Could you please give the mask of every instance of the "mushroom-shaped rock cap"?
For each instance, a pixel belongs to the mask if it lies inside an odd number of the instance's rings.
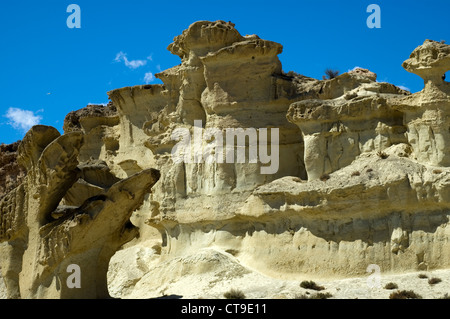
[[[418,75],[423,78],[426,82],[430,80],[434,82],[442,81],[442,77],[446,72],[450,70],[450,46],[443,43],[431,40],[426,40],[423,44],[415,49],[410,56],[402,65],[407,71]]]
[[[174,54],[180,56],[182,59],[188,56],[190,51],[194,51],[198,56],[202,56],[237,42],[243,41],[245,39],[235,28],[233,23],[219,20],[214,22],[206,21],[199,21],[192,24],[190,26],[187,30],[184,30],[182,34],[174,38],[174,42],[168,46],[168,50]]]

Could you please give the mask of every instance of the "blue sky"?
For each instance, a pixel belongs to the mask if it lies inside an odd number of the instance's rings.
[[[408,1],[404,0],[330,0],[226,1],[74,0],[44,0],[40,1],[0,1],[0,37],[1,41],[0,60],[0,142],[11,143],[22,138],[29,126],[38,123],[55,127],[62,132],[63,119],[68,112],[82,108],[88,104],[108,103],[107,91],[117,88],[148,83],[157,84],[152,75],[180,63],[180,59],[166,50],[172,39],[197,20],[222,20],[234,22],[241,35],[258,34],[261,38],[278,42],[285,46],[280,58],[285,72],[292,70],[304,75],[320,79],[328,67],[345,72],[357,66],[367,68],[378,74],[378,80],[404,86],[415,92],[423,89],[423,81],[417,76],[407,72],[400,66],[412,51],[426,39],[445,40],[450,44],[449,0]],[[366,11],[369,4],[378,4],[381,9],[381,29],[369,29],[365,23],[369,15]],[[81,10],[81,29],[69,29],[65,23],[69,15],[66,10],[70,4],[78,4]]]

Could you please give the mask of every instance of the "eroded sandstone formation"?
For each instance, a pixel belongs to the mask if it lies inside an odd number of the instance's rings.
[[[392,145],[406,142],[405,131],[403,124],[403,114],[387,105],[387,99],[408,93],[390,84],[376,82],[376,76],[368,72],[357,69],[327,81],[324,87],[334,93],[326,97],[305,100],[291,104],[287,117],[289,121],[298,125],[302,133],[305,145],[304,159],[306,170],[309,180],[319,179],[323,174],[327,174],[349,165],[362,153],[377,151],[380,152]]]
[[[137,230],[129,221],[131,213],[141,205],[144,197],[159,178],[159,174],[155,169],[144,170],[133,176],[122,180],[97,178],[107,176],[108,171],[107,167],[83,165],[79,168],[79,151],[85,138],[83,132],[71,132],[61,136],[55,128],[40,125],[34,127],[28,132],[19,146],[18,162],[27,169],[27,175],[23,183],[5,196],[0,202],[1,223],[0,234],[2,256],[1,265],[2,274],[10,298],[104,298],[109,296],[107,285],[107,270],[111,256],[124,244],[137,235]],[[67,286],[68,266],[75,264],[82,270],[81,283],[82,290]],[[69,206],[61,202],[70,192],[76,192],[77,205]],[[78,184],[102,190],[95,196],[88,191],[82,192],[74,190]]]
[[[418,75],[423,78],[425,86],[422,91],[400,100],[392,102],[393,107],[401,111],[405,114],[405,124],[408,129],[407,135],[409,144],[411,145],[414,151],[414,158],[423,163],[427,163],[438,166],[450,167],[450,84],[443,79],[446,72],[450,70],[450,46],[436,41],[426,40],[423,44],[414,50],[409,59],[403,63],[403,67],[408,71]]]
[[[357,69],[327,81],[319,81],[283,71],[276,55],[281,52],[281,45],[252,36],[239,37],[228,23],[197,22],[176,39],[168,49],[182,57],[182,64],[158,75],[165,85],[157,88],[168,96],[164,103],[158,91],[155,116],[144,127],[150,138],[144,144],[152,150],[165,179],[152,195],[151,216],[146,223],[161,230],[163,241],[160,263],[170,265],[176,258],[195,255],[198,250],[213,248],[220,252],[233,252],[241,264],[275,277],[294,277],[306,273],[324,276],[347,276],[363,274],[369,264],[377,264],[386,271],[399,271],[445,267],[449,263],[448,248],[442,241],[446,233],[448,202],[448,168],[437,168],[428,160],[418,161],[407,113],[399,106],[416,97],[392,84],[376,82],[376,75],[368,70]],[[281,150],[285,144],[287,149],[281,156],[283,169],[275,176],[265,176],[248,164],[212,164],[171,164],[169,153],[175,143],[171,138],[171,130],[184,125],[191,128],[194,119],[205,120],[205,127],[280,127]],[[184,96],[188,90],[202,108],[186,107],[193,118],[187,119],[183,116]],[[143,281],[161,277],[162,273],[150,270]],[[192,86],[186,74],[195,71],[199,80]],[[134,97],[137,89],[119,89]],[[117,106],[117,91],[112,91],[111,98]],[[437,71],[440,81],[446,68]],[[122,106],[118,109],[140,109]],[[213,39],[207,38],[217,31]],[[289,122],[297,125],[297,130]]]
[[[449,232],[450,186],[449,85],[441,76],[449,70],[450,46],[429,40],[415,50],[404,64],[405,69],[422,77],[426,88],[414,95],[388,83],[376,82],[377,75],[365,69],[357,69],[328,80],[317,80],[292,72],[285,73],[278,58],[283,45],[251,35],[242,36],[229,21],[195,22],[169,45],[168,50],[181,58],[181,64],[155,75],[163,84],[126,87],[108,92],[111,102],[107,107],[91,106],[67,115],[62,136],[50,128],[37,127],[32,129],[21,144],[20,157],[28,172],[25,181],[2,200],[2,238],[9,245],[3,245],[2,274],[12,297],[67,297],[74,293],[58,285],[68,264],[79,263],[88,273],[85,278],[96,288],[76,291],[79,297],[101,297],[107,295],[106,284],[115,297],[157,297],[171,284],[193,275],[214,274],[211,285],[223,279],[255,272],[276,278],[296,279],[304,276],[341,277],[365,274],[368,265],[377,264],[385,273],[444,268],[450,265]],[[263,146],[278,154],[277,171],[268,174],[269,161],[225,161],[228,149],[217,147],[230,128],[248,132],[256,128],[258,150]],[[186,137],[202,136],[200,144],[188,142],[182,162],[173,156],[178,143]],[[254,146],[249,138],[241,148],[249,155]],[[211,151],[215,160],[206,161],[205,151]],[[233,143],[232,153],[237,154],[240,146]],[[118,220],[105,218],[114,212]],[[111,256],[126,243],[109,263]],[[277,140],[277,149],[270,143]]]
[[[161,171],[161,182],[156,186],[152,195],[152,211],[147,222],[164,232],[172,232],[173,218],[189,221],[212,220],[225,220],[232,217],[254,188],[283,176],[295,176],[306,178],[302,157],[303,149],[302,137],[298,128],[286,120],[286,112],[291,102],[301,98],[291,77],[284,75],[277,55],[283,50],[280,44],[260,39],[256,36],[241,36],[231,23],[200,21],[193,24],[168,47],[171,52],[181,57],[182,61],[180,65],[156,75],[165,84],[124,88],[112,91],[109,95],[121,117],[119,147],[114,161],[119,173],[126,174],[127,169],[141,169],[151,165]],[[171,152],[177,141],[172,138],[173,131],[182,127],[194,132],[194,120],[201,121],[203,135],[209,128],[224,132],[225,128],[278,128],[280,132],[280,165],[276,174],[264,175],[260,173],[261,163],[172,163]],[[129,155],[131,147],[142,155],[131,160]]]
[[[22,181],[26,174],[25,169],[18,164],[17,159],[17,151],[20,141],[7,145],[5,144],[0,145],[0,199],[9,192],[18,186]]]

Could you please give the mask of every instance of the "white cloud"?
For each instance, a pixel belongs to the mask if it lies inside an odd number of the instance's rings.
[[[396,86],[399,87],[399,88],[407,91],[411,91],[409,88],[401,85]]]
[[[108,103],[92,103],[90,102],[86,105],[89,106],[95,105],[94,106],[96,105],[107,106]]]
[[[148,84],[154,81],[155,79],[155,78],[152,72],[149,72],[145,74],[144,79],[145,83]]]
[[[39,124],[43,117],[35,115],[32,111],[24,110],[17,108],[9,108],[5,116],[10,120],[9,125],[16,129],[19,129],[26,132],[33,126]]]
[[[117,62],[121,62],[123,61],[125,65],[126,66],[131,69],[136,69],[142,66],[146,65],[147,61],[145,60],[128,60],[127,55],[127,54],[121,51],[116,55],[115,61]]]

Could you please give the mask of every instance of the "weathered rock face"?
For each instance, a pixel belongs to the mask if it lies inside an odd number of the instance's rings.
[[[17,163],[17,151],[20,141],[7,145],[4,144],[0,145],[0,198],[1,198],[20,184],[24,178],[26,174],[25,169]]]
[[[241,243],[242,251],[252,251],[248,263],[258,266],[271,273],[290,274],[306,273],[325,276],[336,274],[350,276],[364,273],[368,265],[375,264],[387,272],[434,269],[444,267],[450,262],[449,248],[445,239],[449,233],[450,170],[438,171],[406,158],[407,152],[398,144],[385,150],[387,158],[383,158],[373,153],[362,154],[352,164],[329,175],[326,181],[316,180],[305,183],[288,177],[275,181],[256,190],[241,209],[242,218],[255,225],[255,220],[260,221],[253,234]],[[278,249],[272,250],[264,244],[270,239]]]
[[[425,86],[423,90],[406,98],[392,102],[393,107],[404,112],[404,121],[408,128],[408,140],[414,151],[414,156],[419,162],[439,166],[450,167],[450,83],[444,81],[443,76],[446,72],[450,70],[450,46],[436,41],[426,40],[424,44],[415,49],[408,60],[402,63],[406,70],[420,76],[424,79]]]
[[[388,83],[377,83],[375,74],[363,69],[358,69],[325,82],[323,90],[331,92],[321,99],[309,99],[294,103],[290,107],[287,117],[291,122],[297,124],[302,132],[305,145],[304,160],[309,180],[313,180],[351,164],[361,153],[376,151],[380,152],[394,144],[406,142],[405,134],[406,129],[403,124],[403,114],[388,105],[387,99],[408,93]]]
[[[252,36],[239,37],[228,23],[197,22],[186,31],[168,48],[182,58],[182,64],[157,75],[164,83],[152,98],[152,119],[143,126],[150,138],[144,143],[152,152],[165,181],[157,185],[151,199],[151,216],[146,223],[161,230],[163,238],[160,263],[172,267],[173,258],[195,255],[198,250],[212,248],[222,252],[232,251],[241,263],[271,276],[292,278],[305,273],[327,276],[343,276],[363,274],[369,264],[379,264],[386,272],[438,268],[449,264],[446,244],[439,244],[447,231],[448,213],[448,170],[428,167],[430,161],[415,162],[414,148],[406,114],[399,105],[415,96],[391,84],[376,82],[377,75],[365,69],[357,69],[327,81],[318,81],[282,71],[277,55],[281,52],[281,45]],[[186,163],[174,164],[168,154],[176,144],[171,135],[177,128],[186,127],[195,135],[194,120],[201,120],[203,132],[211,128],[241,127],[280,128],[280,173],[265,177],[250,164]],[[117,108],[145,111],[130,102]],[[112,91],[111,98],[118,105],[116,94],[130,89]],[[152,280],[151,269],[143,281]],[[166,99],[161,98],[161,90]]]
[[[291,102],[300,99],[292,77],[283,75],[277,55],[283,50],[280,44],[260,39],[256,36],[241,37],[232,24],[220,21],[214,22],[201,21],[193,24],[169,46],[169,50],[183,59],[180,65],[156,75],[164,82],[164,86],[158,85],[124,88],[108,92],[121,117],[119,148],[115,162],[128,158],[121,166],[138,169],[154,165],[162,173],[161,182],[155,186],[151,201],[152,212],[149,223],[164,232],[171,228],[173,218],[196,219],[200,216],[207,220],[220,220],[229,218],[242,204],[254,188],[277,178],[290,175],[306,178],[302,157],[303,147],[302,137],[298,128],[286,120],[286,112]],[[180,128],[203,137],[199,146],[202,152],[206,149],[212,136],[225,142],[225,130],[229,128],[245,129],[249,128],[268,129],[265,135],[259,134],[257,138],[270,140],[272,135],[271,128],[279,128],[279,162],[273,174],[261,174],[261,163],[234,163],[215,161],[211,163],[201,160],[190,163],[174,163],[171,152],[180,139],[174,138]],[[139,151],[143,156],[136,156],[131,163],[128,149],[132,144],[134,153]],[[188,152],[196,153],[195,145],[190,145]],[[250,145],[246,145],[244,150],[248,152]]]
[[[142,204],[144,197],[159,177],[157,170],[145,170],[129,178],[117,181],[113,180],[111,185],[103,185],[92,171],[98,170],[98,166],[78,168],[79,151],[84,139],[83,132],[72,132],[61,136],[55,128],[44,126],[35,126],[28,132],[19,146],[18,162],[27,169],[27,175],[23,183],[5,196],[0,202],[1,223],[0,236],[2,254],[1,267],[9,298],[103,298],[108,296],[107,281],[107,271],[110,258],[123,244],[131,240],[137,233],[137,229],[133,227],[129,221],[132,212]],[[82,205],[70,206],[62,205],[61,202],[68,193],[73,192],[77,184],[93,187],[102,188],[102,194],[95,196],[89,193],[77,192],[77,199]],[[77,265],[82,272],[81,283],[82,289],[73,289],[66,282],[70,265]],[[101,171],[100,176],[106,175]]]
[[[63,128],[64,132],[67,133],[74,131],[80,131],[82,128],[80,120],[84,122],[86,128],[86,122],[93,118],[97,118],[98,121],[103,121],[107,122],[108,118],[113,118],[117,116],[117,111],[115,106],[110,101],[107,106],[99,105],[89,105],[82,109],[75,111],[70,112],[65,118]]]
[[[181,64],[156,75],[165,84],[127,87],[107,92],[112,102],[108,107],[93,106],[68,114],[63,137],[52,128],[34,127],[21,143],[19,160],[29,171],[25,181],[1,200],[3,246],[2,271],[10,297],[103,297],[110,291],[115,297],[154,297],[164,293],[169,282],[185,282],[204,274],[204,287],[233,276],[249,278],[255,271],[275,278],[294,279],[307,275],[334,277],[366,274],[367,265],[376,264],[384,271],[399,272],[450,267],[449,238],[450,182],[448,137],[449,84],[441,79],[448,68],[448,45],[426,40],[404,64],[406,69],[424,77],[424,91],[412,95],[391,84],[376,82],[377,75],[365,69],[356,69],[332,79],[320,81],[291,72],[284,73],[278,56],[283,51],[280,44],[251,36],[241,36],[232,23],[200,21],[193,24],[170,44],[168,50],[181,58]],[[88,290],[70,291],[62,285],[68,264],[78,264],[83,269],[98,269],[81,273]],[[111,258],[115,251],[125,243],[122,250]]]

